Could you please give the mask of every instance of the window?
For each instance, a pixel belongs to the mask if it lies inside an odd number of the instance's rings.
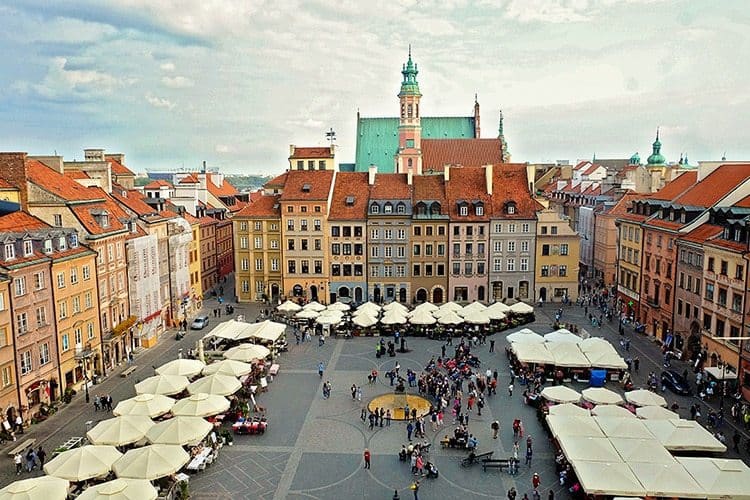
[[[387,258],[391,258],[392,256],[392,247],[390,246],[385,246],[384,249],[384,257]]]
[[[508,232],[511,233],[515,233],[516,231],[516,224],[512,223],[508,225]]]
[[[467,243],[465,246],[465,250],[466,256],[471,256],[473,253],[473,244],[471,243]]]
[[[16,315],[16,329],[19,335],[27,334],[28,330],[28,320],[27,313],[23,312]]]
[[[308,222],[306,219],[302,219],[300,222],[300,230],[303,231],[307,231],[308,229]]]
[[[370,208],[370,212],[373,214],[377,214],[380,212],[380,208],[378,204],[373,203]]]
[[[445,226],[438,226],[438,230],[437,232],[438,236],[445,236],[446,228]]]
[[[479,205],[475,207],[475,215],[478,216],[483,216],[484,214],[483,206]]]
[[[473,226],[467,226],[466,229],[466,236],[473,236]]]
[[[15,248],[13,243],[6,243],[5,246],[5,260],[11,260],[15,258]]]
[[[292,274],[296,273],[296,261],[292,260],[289,260],[288,263],[288,273]]]
[[[257,249],[262,249],[263,245],[263,241],[262,237],[255,237],[254,240],[254,248]]]
[[[44,365],[50,362],[50,358],[49,345],[46,343],[44,343],[40,345],[40,365]]]
[[[93,322],[89,322],[87,325],[87,335],[89,340],[93,339],[94,337],[94,326]]]
[[[343,268],[343,276],[352,276],[352,265],[350,264],[344,264],[342,270]]]
[[[465,206],[460,206],[459,210],[459,214],[462,216],[467,216],[468,214],[468,206],[463,205]]]
[[[287,212],[289,213],[293,213],[294,210],[293,206],[287,206]]]
[[[541,268],[540,275],[543,277],[548,277],[549,275],[549,266],[547,265],[542,265]]]
[[[736,312],[741,312],[742,310],[742,295],[737,293],[733,293],[732,298],[732,310]]]
[[[530,252],[529,251],[529,242],[527,241],[522,241],[521,244],[521,252],[526,253]],[[567,245],[565,245],[566,249],[567,252]],[[561,253],[562,251],[562,245],[561,247]]]
[[[314,270],[315,274],[322,274],[323,271],[322,260],[315,260],[314,263]]]
[[[550,254],[550,246],[549,244],[545,244],[543,245],[542,246],[542,253],[540,253],[544,256],[549,256]]]
[[[493,272],[501,272],[502,270],[502,259],[497,258],[493,260]]]
[[[383,276],[386,277],[392,277],[393,275],[393,266],[389,265],[385,265],[384,267],[383,265]]]
[[[397,239],[402,240],[406,239],[405,238],[405,230],[403,229],[398,229],[397,232]]]
[[[420,256],[421,254],[421,245],[417,244],[413,245],[413,255],[416,256]]]
[[[58,227],[62,227],[63,223],[62,215],[60,214],[54,214],[53,216],[54,222],[54,226]]]
[[[502,233],[502,224],[498,223],[497,222],[494,226],[494,231],[497,233]]]
[[[276,272],[279,271],[279,260],[277,259],[272,259],[271,262],[271,270]]]
[[[558,273],[560,277],[566,277],[567,275],[567,266],[565,265],[559,265],[558,268]]]
[[[58,302],[58,306],[59,316],[60,319],[64,319],[68,317],[67,302],[66,300],[61,300],[63,301]]]
[[[245,236],[241,236],[240,239],[240,248],[243,249],[247,249],[248,247],[248,238]]]
[[[735,279],[741,280],[744,279],[744,266],[742,265],[737,264],[735,267]]]
[[[249,269],[249,260],[246,258],[242,258],[241,261],[241,270],[244,271],[248,271]]]
[[[397,206],[397,213],[402,214],[406,213],[405,212],[405,206],[403,203],[399,203]]]
[[[287,223],[287,230],[290,231],[294,231],[295,227],[295,225],[294,220],[288,220]]]
[[[440,256],[444,256],[445,254],[445,245],[443,244],[438,244],[437,247],[437,255]]]
[[[364,245],[360,243],[355,243],[354,246],[354,255],[360,256],[363,255],[363,251]]]
[[[80,303],[80,297],[77,296],[72,298],[72,308],[73,314],[76,314],[81,312]]]
[[[63,273],[58,273],[57,276],[57,284],[58,288],[63,288],[66,286],[65,279],[65,274]]]
[[[529,233],[530,231],[530,227],[529,223],[523,223],[522,226],[522,232],[525,233]]]
[[[357,276],[362,276],[363,274],[363,265],[361,264],[354,264],[354,275]]]
[[[453,256],[455,257],[459,257],[461,253],[461,248],[460,243],[454,243],[453,246]]]
[[[714,259],[713,257],[709,257],[708,259],[707,270],[711,272],[714,272]]]
[[[414,226],[413,228],[413,232],[414,236],[421,236],[421,226]]]
[[[555,225],[554,225],[550,227],[550,232],[553,236],[554,235],[558,234],[558,227]]]
[[[379,256],[379,247],[377,246],[372,246],[371,249],[371,257],[374,258],[378,258]]]
[[[301,242],[301,250],[303,251],[307,251],[308,249],[308,240],[304,238],[300,240]]]
[[[36,309],[36,313],[37,325],[39,326],[43,326],[47,324],[46,319],[46,308],[42,306]]]
[[[392,213],[393,211],[393,205],[389,202],[385,204],[383,208],[384,208],[384,213]]]
[[[515,259],[513,258],[508,258],[506,262],[506,267],[507,271],[515,271]]]
[[[26,374],[32,371],[32,362],[31,351],[26,351],[21,354],[21,374]]]
[[[412,276],[417,277],[421,276],[421,265],[419,264],[414,264],[413,267],[413,271]]]
[[[445,274],[445,265],[443,264],[438,264],[437,266],[437,270],[436,275],[439,276],[444,276]]]
[[[485,273],[485,263],[483,262],[479,262],[478,261],[476,270],[478,275],[484,275]]]
[[[293,238],[289,238],[287,241],[288,245],[287,243],[288,250],[294,250],[295,248],[295,241]]]
[[[337,243],[333,243],[332,246],[332,255],[340,255],[341,251],[341,244]]]
[[[709,300],[713,301],[714,297],[714,285],[709,283],[706,283],[705,292],[705,298]]]
[[[508,252],[515,252],[515,246],[516,242],[514,241],[508,241],[507,244],[507,248]]]
[[[249,291],[249,281],[247,280],[242,280],[241,287],[241,291],[244,293],[248,293]]]
[[[308,274],[309,272],[309,261],[307,260],[302,260],[301,263],[301,273],[304,274]]]
[[[390,240],[393,238],[391,229],[387,229],[385,230],[384,231],[384,237],[386,240]]]
[[[23,252],[24,256],[31,256],[33,253],[33,242],[30,240],[24,240],[23,243]]]
[[[455,236],[459,236],[460,234],[460,227],[458,226],[453,226],[453,235]]]
[[[46,239],[44,240],[43,249],[44,253],[48,254],[52,252],[53,251],[52,240],[50,239]]]
[[[721,260],[720,265],[720,274],[726,276],[728,273],[728,262],[725,260]]]
[[[460,262],[453,262],[452,267],[452,273],[453,275],[457,275],[460,274],[461,267]]]
[[[77,284],[78,282],[78,271],[77,267],[72,267],[70,270],[70,280],[71,284]]]
[[[529,267],[529,259],[524,257],[525,258],[520,258],[520,271],[528,271]]]
[[[314,219],[313,224],[315,232],[316,231],[321,231],[322,223],[323,222],[319,219]]]
[[[473,274],[473,264],[470,262],[466,262],[464,266],[464,271],[465,275],[470,276]]]
[[[332,276],[340,276],[341,272],[341,265],[339,264],[332,264],[331,268],[331,272]]]
[[[83,280],[86,281],[90,279],[90,268],[87,264],[86,266],[83,266],[82,269]]]
[[[516,208],[515,203],[511,203],[513,202],[509,203],[508,203],[506,207],[507,214],[511,215],[516,213]]]
[[[6,308],[5,302],[5,298],[4,293],[0,292],[0,311],[4,311]]]
[[[541,228],[540,230],[542,235],[544,235],[548,234],[548,227],[546,226],[541,226]]]
[[[433,245],[431,244],[426,244],[425,247],[425,255],[428,256],[432,256],[433,254]]]
[[[263,269],[263,260],[262,258],[259,258],[255,259],[255,270],[258,271],[262,271]]]
[[[273,249],[278,249],[279,245],[279,244],[278,240],[271,240],[270,243],[270,248]]]
[[[371,277],[378,277],[379,275],[379,266],[375,265],[372,265],[370,269],[370,273]]]
[[[262,223],[259,221],[255,221],[254,223],[254,227],[255,231],[261,231],[262,227]],[[242,222],[241,224],[241,229],[246,230],[247,230],[247,224],[246,222]],[[243,223],[244,225],[244,227],[242,227]]]
[[[20,276],[22,277],[14,278],[14,282],[15,294],[17,296],[22,296],[26,294],[26,281],[24,276]]]
[[[70,238],[70,244],[71,248],[77,248],[78,246],[78,237],[76,233],[71,233]]]
[[[503,250],[503,246],[502,241],[495,241],[493,244],[493,248],[494,252],[499,253],[501,253]]]
[[[67,334],[63,334],[61,338],[61,347],[62,351],[68,351],[70,347],[69,339],[69,335]]]
[[[86,291],[84,295],[84,306],[87,310],[88,309],[92,307],[92,294],[90,291]]]
[[[331,229],[331,236],[334,237],[339,237],[340,235],[340,226],[332,226]]]
[[[728,294],[726,288],[722,288],[720,287],[718,291],[717,302],[720,306],[725,307],[726,307]]]

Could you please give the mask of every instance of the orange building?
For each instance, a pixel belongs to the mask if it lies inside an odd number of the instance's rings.
[[[11,292],[11,279],[6,275],[0,275],[0,416],[11,416],[11,408],[19,408],[19,397],[16,384],[17,378],[17,373],[15,365],[14,340],[12,318],[10,310]]]

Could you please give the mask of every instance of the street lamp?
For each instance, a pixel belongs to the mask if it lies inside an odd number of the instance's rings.
[[[88,378],[86,372],[85,364],[85,360],[81,359],[83,360],[79,360],[79,366],[81,367],[82,373],[84,380],[85,395],[85,399],[86,403],[90,403],[90,396],[88,386]]]

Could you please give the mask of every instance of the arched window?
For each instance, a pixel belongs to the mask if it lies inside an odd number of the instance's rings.
[[[384,206],[384,213],[392,213],[393,211],[393,205],[389,202],[387,202]]]
[[[433,202],[430,208],[430,211],[431,215],[440,215],[441,211],[441,207],[440,203],[436,202]]]
[[[401,106],[401,117],[404,118],[405,116],[405,106],[403,103]]]
[[[413,167],[413,159],[409,158],[407,162],[408,167]]]
[[[374,202],[371,206],[370,212],[374,214],[378,214],[380,211],[380,206],[375,203]]]
[[[412,104],[408,104],[407,107],[407,117],[411,118],[413,114],[413,108]]]
[[[406,207],[404,203],[400,202],[401,203],[398,203],[396,208],[396,212],[400,214],[404,214],[406,211]]]

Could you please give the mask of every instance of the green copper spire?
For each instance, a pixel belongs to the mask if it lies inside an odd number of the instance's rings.
[[[411,54],[411,46],[409,45],[408,59],[407,63],[403,65],[402,70],[403,78],[399,95],[417,95],[421,96],[417,80],[418,69],[417,64],[412,61]]]
[[[648,157],[647,161],[648,165],[665,165],[666,161],[665,157],[660,153],[661,147],[661,143],[659,139],[659,129],[657,128],[656,136],[656,140],[652,145],[653,149],[652,154]]]
[[[504,134],[504,127],[503,120],[504,120],[502,108],[501,110],[500,108],[499,115],[498,136],[503,138]]]

